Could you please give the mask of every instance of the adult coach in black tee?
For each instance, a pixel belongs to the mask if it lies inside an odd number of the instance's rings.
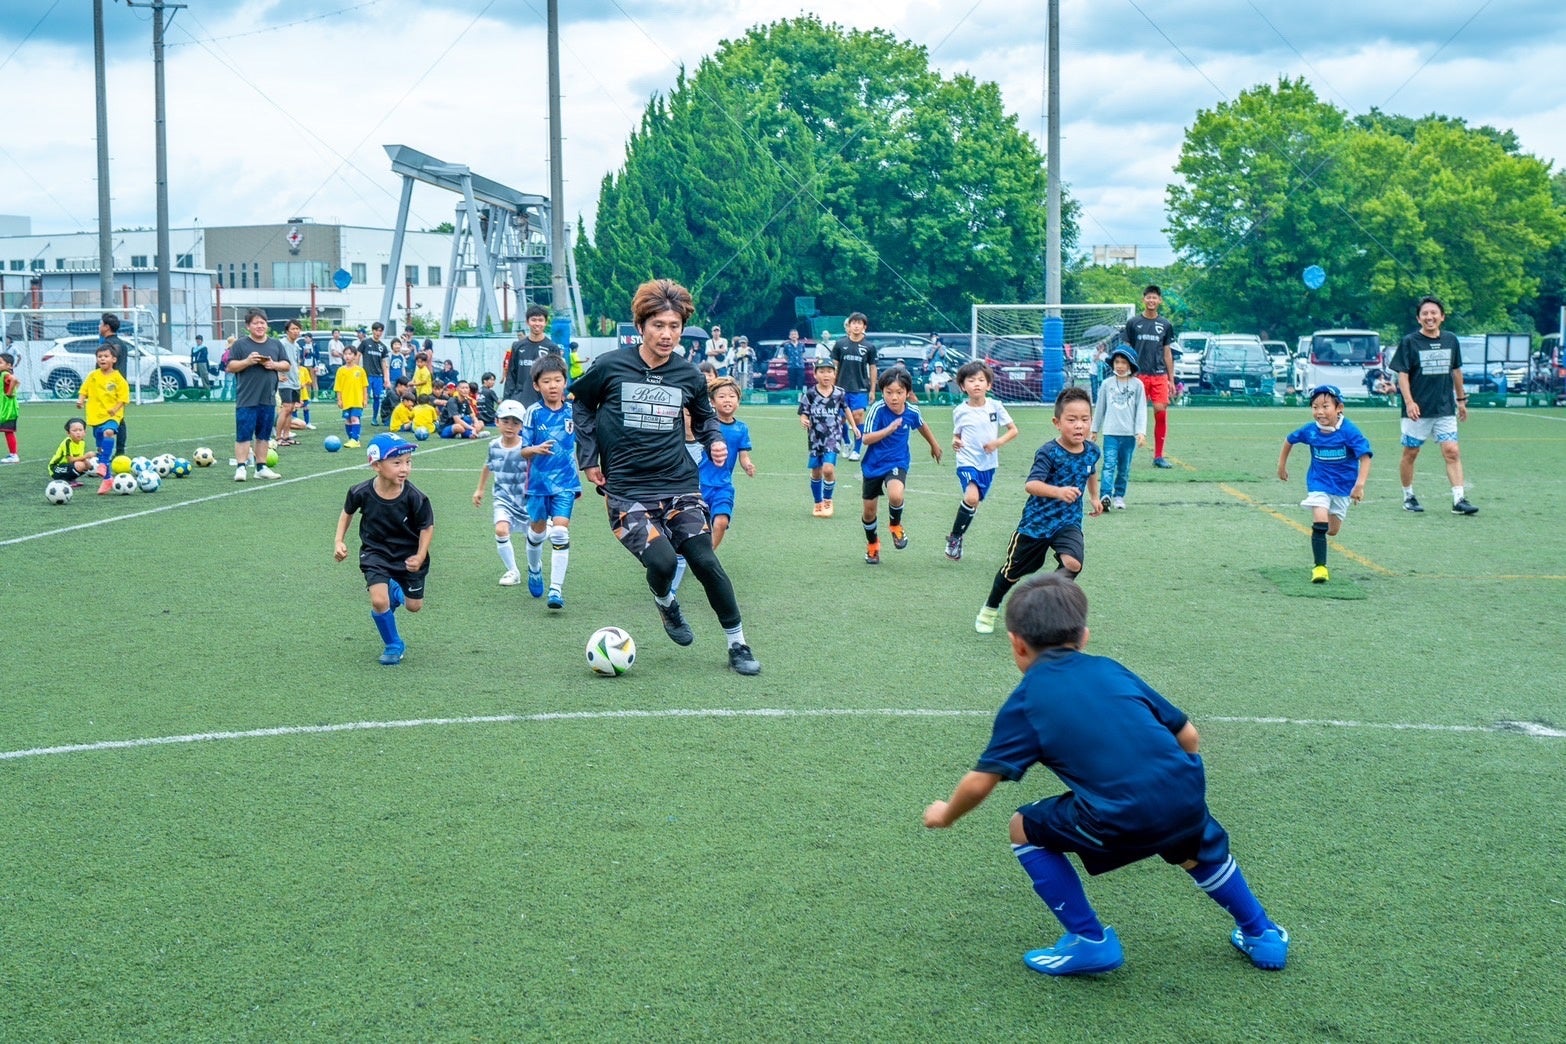
[[[1413,512],[1424,511],[1413,491],[1414,466],[1422,444],[1433,436],[1442,454],[1451,487],[1454,514],[1475,515],[1479,510],[1466,499],[1456,424],[1467,419],[1467,396],[1463,386],[1460,345],[1454,335],[1441,329],[1445,316],[1443,304],[1435,297],[1424,297],[1416,310],[1420,329],[1403,337],[1390,365],[1397,378],[1402,404],[1400,477],[1404,494],[1403,509]]]
[[[578,461],[586,478],[606,496],[610,522],[617,539],[642,563],[667,633],[678,645],[690,645],[695,638],[671,590],[678,555],[684,557],[691,572],[699,579],[727,637],[729,666],[742,675],[758,675],[761,667],[746,643],[732,584],[713,551],[707,507],[701,497],[698,468],[685,449],[685,418],[688,413],[692,431],[719,467],[727,460],[728,449],[708,398],[705,377],[687,361],[674,357],[684,326],[695,308],[688,290],[664,278],[640,285],[632,301],[633,320],[642,336],[642,344],[601,355],[572,387]]]

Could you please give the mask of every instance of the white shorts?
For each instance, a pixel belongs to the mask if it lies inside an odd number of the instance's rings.
[[[527,525],[529,520],[525,511],[510,507],[505,503],[497,499],[493,501],[493,523],[498,524],[505,521],[513,530]]]
[[[1324,507],[1328,510],[1329,515],[1345,519],[1351,503],[1350,497],[1330,494],[1318,491],[1308,492],[1307,496],[1301,503],[1302,507],[1312,509]]]
[[[1410,448],[1417,448],[1433,437],[1437,443],[1458,441],[1457,419],[1454,415],[1433,418],[1425,417],[1415,420],[1404,417],[1401,421],[1401,445]]]

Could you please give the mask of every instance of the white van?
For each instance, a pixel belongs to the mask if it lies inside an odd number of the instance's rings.
[[[1314,332],[1310,337],[1308,347],[1295,360],[1295,385],[1302,390],[1308,390],[1323,384],[1336,385],[1346,398],[1367,398],[1372,394],[1365,381],[1370,370],[1384,368],[1384,359],[1378,333],[1362,329],[1331,329]]]

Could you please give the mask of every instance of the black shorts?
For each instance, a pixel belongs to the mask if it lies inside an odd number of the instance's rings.
[[[367,587],[385,583],[395,578],[408,600],[418,600],[424,597],[429,566],[428,557],[422,570],[416,573],[408,571],[403,561],[390,559],[376,552],[366,552],[361,550],[359,562]]]
[[[1078,527],[1067,527],[1046,538],[1031,537],[1015,531],[1007,549],[1006,557],[1000,569],[1000,574],[1013,584],[1040,570],[1045,564],[1049,552],[1053,549],[1058,565],[1062,556],[1071,556],[1080,564],[1085,564],[1083,533]]]
[[[698,493],[692,492],[655,500],[636,500],[605,493],[610,524],[618,541],[640,561],[649,545],[661,537],[668,539],[676,552],[691,538],[711,531],[707,506]]]
[[[1210,813],[1187,829],[1160,837],[1146,836],[1098,839],[1079,829],[1074,794],[1069,792],[1023,806],[1016,811],[1022,816],[1025,835],[1032,845],[1054,852],[1076,852],[1090,875],[1098,875],[1154,855],[1176,865],[1192,860],[1202,863],[1222,862],[1230,855],[1227,832]]]
[[[17,431],[17,419],[10,419],[12,420],[0,421],[0,431]]]
[[[293,405],[300,403],[300,391],[297,389],[288,389],[280,388],[278,392],[280,401],[283,405]]]
[[[900,483],[906,483],[908,471],[906,468],[895,468],[884,474],[873,478],[867,476],[862,479],[862,499],[871,500],[879,498],[883,493],[887,484],[895,480]]]

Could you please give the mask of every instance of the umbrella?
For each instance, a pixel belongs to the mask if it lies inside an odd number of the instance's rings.
[[[1120,328],[1115,327],[1105,324],[1096,324],[1084,330],[1078,339],[1083,342],[1096,341],[1117,335],[1121,332]]]
[[[710,339],[709,333],[700,327],[690,326],[685,326],[681,335],[682,340],[688,339],[693,340],[706,340]]]

